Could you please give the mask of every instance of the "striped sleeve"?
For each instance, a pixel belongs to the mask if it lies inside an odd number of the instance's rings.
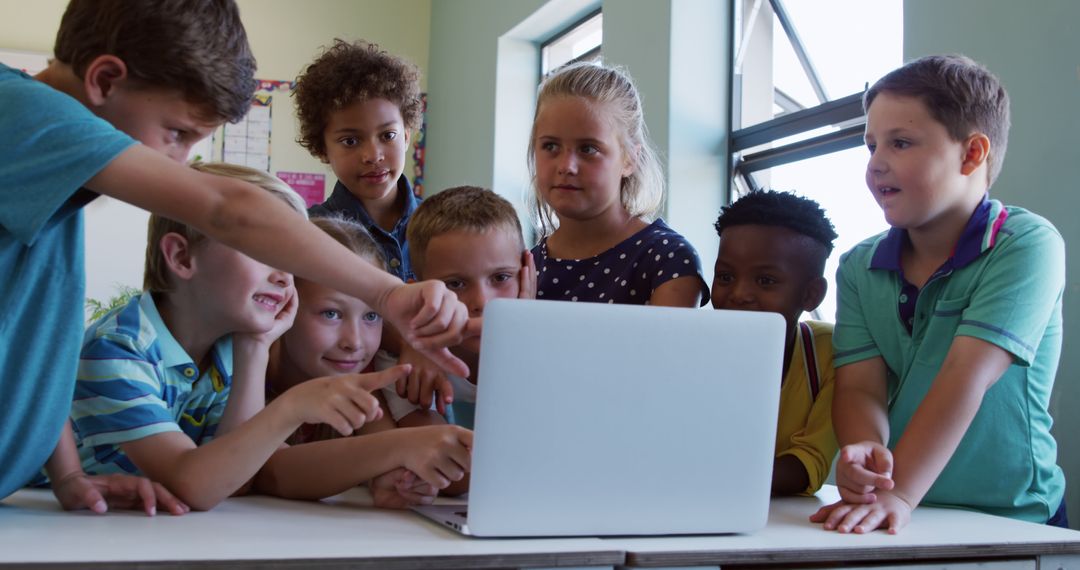
[[[134,337],[116,333],[93,337],[82,349],[71,415],[83,446],[97,446],[123,443],[166,432],[180,431],[164,398],[166,389],[159,363],[148,354],[153,351],[141,349]]]

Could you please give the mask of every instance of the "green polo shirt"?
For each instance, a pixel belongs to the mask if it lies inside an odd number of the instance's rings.
[[[906,231],[894,229],[861,242],[842,257],[837,277],[838,297],[837,322],[833,338],[835,368],[879,356],[888,367],[887,382],[890,448],[894,448],[940,369],[955,337],[971,336],[999,346],[1013,355],[1013,363],[987,392],[976,416],[947,465],[923,499],[923,504],[969,508],[1033,522],[1046,522],[1062,502],[1065,484],[1063,472],[1057,464],[1057,445],[1050,433],[1052,422],[1048,408],[1062,343],[1062,298],[1065,280],[1064,242],[1060,234],[1046,219],[1018,207],[1007,207],[995,200],[984,200],[973,214],[951,258],[919,291],[904,281],[899,262]]]

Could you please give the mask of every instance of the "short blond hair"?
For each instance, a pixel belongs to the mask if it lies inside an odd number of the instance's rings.
[[[339,213],[332,213],[311,218],[312,223],[335,240],[360,257],[382,270],[387,271],[387,262],[384,253],[366,228],[360,223]]]
[[[148,221],[148,236],[145,260],[143,289],[150,292],[159,293],[171,291],[172,287],[169,270],[160,247],[161,240],[166,234],[173,233],[183,236],[191,247],[204,240],[205,236],[195,229],[185,224],[153,213]],[[238,179],[256,185],[278,198],[306,218],[306,207],[302,198],[283,181],[263,171],[239,165],[224,163],[207,163],[195,162],[189,166],[200,172]]]
[[[504,228],[513,231],[520,241],[521,249],[525,249],[521,225],[516,211],[511,203],[491,190],[472,186],[459,186],[442,191],[424,200],[414,212],[408,224],[406,240],[409,245],[409,257],[417,276],[423,276],[426,248],[434,237],[453,231],[466,230],[480,232],[485,232],[493,228]]]

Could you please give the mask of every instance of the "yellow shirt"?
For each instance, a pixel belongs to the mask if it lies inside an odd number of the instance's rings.
[[[833,364],[832,336],[833,324],[815,321],[806,321],[812,332],[812,339],[804,339],[803,326],[796,327],[795,343],[787,373],[782,383],[776,444],[776,456],[790,454],[799,459],[806,469],[809,477],[809,485],[803,494],[813,494],[819,489],[828,475],[834,457],[839,449],[832,426],[831,413],[835,376]],[[816,360],[817,385],[813,386],[806,356],[806,340],[812,340],[812,350]]]

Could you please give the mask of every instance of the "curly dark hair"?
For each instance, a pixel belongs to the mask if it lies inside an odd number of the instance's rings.
[[[723,232],[726,228],[747,224],[784,227],[810,238],[826,248],[826,258],[833,251],[833,242],[838,236],[824,211],[816,201],[787,192],[770,191],[752,191],[730,205],[722,208],[721,213],[714,225],[718,236],[722,236]]]
[[[72,0],[63,15],[54,47],[55,59],[71,66],[76,75],[82,79],[88,65],[96,58],[105,54],[117,56],[125,63],[130,77],[144,87],[175,90],[183,94],[186,100],[199,106],[208,119],[237,122],[248,112],[257,84],[255,77],[256,63],[234,0]]]
[[[420,125],[422,110],[420,94],[420,73],[417,67],[404,59],[380,49],[378,45],[361,40],[354,43],[335,38],[333,46],[324,49],[323,53],[298,76],[297,85],[293,93],[300,125],[300,132],[297,142],[317,158],[325,158],[326,150],[323,136],[330,114],[356,101],[380,98],[393,102],[400,110],[406,130],[413,131]]]

